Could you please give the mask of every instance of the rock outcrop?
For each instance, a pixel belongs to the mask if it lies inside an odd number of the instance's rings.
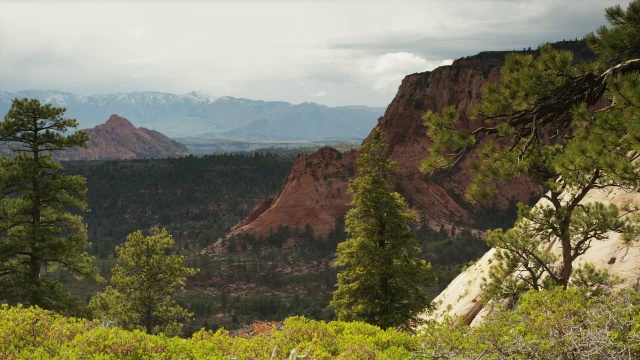
[[[421,224],[427,224],[433,227],[454,222],[462,222],[472,227],[486,209],[503,210],[507,207],[508,200],[514,198],[520,201],[528,201],[532,191],[539,190],[530,187],[523,181],[513,183],[505,187],[493,203],[481,208],[471,204],[464,198],[464,190],[470,181],[469,164],[472,154],[456,168],[430,176],[422,174],[419,170],[420,161],[428,154],[429,141],[421,116],[428,110],[438,112],[448,105],[455,105],[458,109],[466,127],[473,129],[482,124],[471,119],[471,111],[480,99],[482,86],[498,80],[500,67],[504,58],[504,52],[496,55],[459,60],[448,66],[440,67],[431,72],[418,73],[406,76],[399,88],[397,95],[378,122],[389,145],[388,156],[399,164],[395,180],[397,190],[407,199],[418,216]],[[312,226],[315,236],[326,236],[334,226],[337,217],[349,210],[351,198],[347,190],[348,179],[355,175],[355,152],[340,154],[326,147],[313,155],[302,157],[296,162],[289,177],[275,198],[262,203],[242,222],[234,227],[228,236],[246,234],[261,238],[267,236],[281,226],[304,229],[306,225]]]
[[[274,198],[265,200],[256,207],[248,217],[231,229],[231,235],[242,234],[248,234],[260,238],[264,238],[279,228],[288,226],[292,230],[303,231],[307,224],[311,226],[317,236],[326,236],[334,227],[336,218],[346,213],[350,206],[350,197],[347,192],[348,180],[355,172],[355,152],[350,152],[343,154],[330,147],[325,147],[310,155],[302,155],[296,162],[283,186]]]
[[[495,249],[491,249],[481,258],[455,278],[447,287],[434,301],[436,307],[434,311],[423,316],[429,319],[442,320],[447,316],[457,316],[462,318],[465,323],[472,324],[481,319],[486,312],[481,299],[483,293],[482,286],[484,280],[487,276],[495,253]],[[640,291],[640,241],[626,243],[619,233],[609,232],[606,239],[601,241],[593,241],[591,246],[585,254],[576,259],[575,265],[579,265],[586,262],[594,264],[599,269],[605,269],[614,274],[618,275],[623,281],[617,288],[634,288]],[[640,192],[629,192],[619,188],[603,190],[592,190],[584,199],[582,203],[597,201],[607,204],[613,203],[619,206],[635,203],[640,203]],[[551,251],[559,251],[559,244],[555,242],[555,247]]]
[[[120,159],[163,158],[187,155],[189,152],[186,146],[170,139],[162,133],[144,128],[136,128],[126,119],[115,114],[110,116],[106,123],[86,130],[89,136],[88,149],[73,147],[55,155],[58,160],[97,160]]]

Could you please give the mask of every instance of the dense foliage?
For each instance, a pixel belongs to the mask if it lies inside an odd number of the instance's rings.
[[[315,359],[404,359],[417,358],[446,359],[586,359],[631,359],[640,357],[640,300],[635,292],[623,292],[607,297],[587,298],[581,291],[571,290],[565,291],[545,291],[524,295],[515,311],[494,310],[479,327],[469,327],[454,321],[431,325],[415,335],[391,329],[385,330],[360,322],[320,322],[298,317],[289,318],[280,325],[275,323],[257,323],[241,337],[231,336],[225,329],[214,332],[203,330],[186,339],[149,335],[139,331],[127,331],[86,320],[67,318],[36,308],[0,306],[0,358],[22,359],[41,358],[71,359],[84,358],[153,359],[185,358],[198,359],[286,359],[294,352]]]
[[[565,291],[558,287],[554,290],[536,292],[531,290],[522,297],[514,310],[496,308],[476,327],[468,327],[454,321],[437,324],[425,329],[422,339],[425,355],[440,359],[632,359],[640,357],[640,298],[635,290],[623,291],[611,296],[591,297],[588,290],[571,288]]]
[[[61,165],[52,159],[52,152],[75,146],[84,146],[87,140],[86,133],[79,131],[69,135],[64,132],[77,126],[76,119],[63,118],[65,109],[41,104],[38,100],[15,99],[0,126],[0,142],[6,143],[14,156],[0,158],[0,301],[7,301],[13,304],[22,303],[70,313],[75,307],[75,300],[50,274],[59,270],[72,273],[75,277],[98,279],[97,271],[86,251],[89,246],[86,229],[81,216],[70,211],[86,210],[86,195],[85,178],[67,175]]]
[[[412,228],[415,224],[415,217],[400,194],[392,191],[389,178],[395,171],[395,163],[386,157],[387,146],[380,129],[375,128],[367,142],[360,147],[360,154],[356,160],[358,168],[358,177],[349,181],[349,189],[353,194],[353,208],[347,213],[346,220],[347,240],[338,245],[336,263],[341,269],[338,275],[338,282],[330,306],[335,309],[339,320],[364,321],[381,327],[385,329],[391,327],[412,328],[418,320],[418,315],[428,307],[430,301],[423,287],[435,280],[430,264],[417,257],[419,250]]]
[[[497,230],[490,233],[488,239],[491,246],[498,248],[498,262],[492,268],[488,290],[489,296],[512,297],[527,289],[537,290],[558,286],[566,288],[577,275],[584,281],[598,283],[611,278],[589,265],[583,269],[574,269],[574,262],[590,248],[592,242],[605,239],[610,231],[625,233],[625,240],[631,240],[638,231],[638,218],[623,216],[638,210],[635,205],[619,209],[616,205],[583,201],[590,191],[615,187],[633,190],[640,187],[640,140],[640,59],[636,59],[640,45],[636,30],[640,24],[640,1],[632,1],[626,11],[618,6],[605,11],[611,26],[587,36],[588,43],[601,58],[599,62],[575,65],[571,51],[558,51],[548,46],[542,47],[536,56],[528,54],[510,54],[502,68],[500,81],[485,88],[482,101],[474,112],[484,120],[484,126],[472,131],[461,128],[456,110],[451,106],[439,114],[427,113],[424,118],[434,143],[423,165],[424,171],[453,166],[468,154],[468,150],[477,144],[479,161],[473,164],[474,177],[467,191],[469,197],[476,200],[488,200],[506,181],[523,176],[545,190],[539,195],[545,200],[535,207],[521,206],[516,227],[507,231]],[[559,255],[549,250],[551,244],[558,241]]]

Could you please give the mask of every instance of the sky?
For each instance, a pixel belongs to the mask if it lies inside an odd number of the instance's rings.
[[[153,91],[181,94],[193,91],[203,91],[215,96],[231,96],[262,100],[280,100],[294,103],[315,102],[332,106],[345,105],[387,106],[393,98],[404,76],[411,73],[429,71],[454,59],[487,50],[511,50],[537,46],[542,43],[579,38],[605,24],[604,8],[618,4],[626,8],[628,0],[422,0],[418,1],[346,0],[223,1],[187,0],[126,1],[72,0],[62,1],[0,0],[0,91],[11,92],[30,89],[66,91],[83,95],[118,92]]]

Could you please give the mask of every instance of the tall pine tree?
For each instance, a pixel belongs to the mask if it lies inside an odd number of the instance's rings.
[[[343,269],[339,272],[337,287],[330,305],[336,310],[338,319],[348,321],[362,321],[379,326],[384,329],[391,327],[410,328],[418,322],[418,315],[429,307],[429,299],[422,287],[435,280],[430,264],[417,258],[418,247],[411,229],[415,220],[402,196],[396,192],[392,192],[388,177],[395,172],[395,163],[384,156],[387,146],[379,128],[375,128],[369,140],[361,146],[357,163],[359,176],[351,181],[349,187],[353,195],[353,207],[346,216],[346,228],[349,236],[346,241],[338,245],[337,264]]]
[[[14,157],[0,157],[0,271],[0,300],[38,306],[48,309],[66,311],[72,308],[75,301],[59,282],[52,279],[51,273],[55,271],[67,271],[80,278],[98,278],[97,271],[86,251],[89,246],[86,227],[81,216],[76,213],[86,209],[86,193],[85,178],[66,175],[61,165],[53,159],[52,152],[75,146],[85,146],[87,139],[86,133],[79,131],[72,134],[65,133],[68,129],[77,127],[76,119],[62,118],[65,109],[42,104],[37,100],[15,99],[0,126],[0,141],[10,148]]]

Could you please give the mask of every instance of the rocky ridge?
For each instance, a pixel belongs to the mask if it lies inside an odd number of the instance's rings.
[[[98,160],[121,159],[162,158],[188,155],[189,151],[186,146],[170,139],[158,131],[134,127],[129,120],[114,114],[104,124],[85,130],[89,136],[88,149],[75,147],[56,154],[57,160]]]
[[[498,81],[500,68],[508,51],[488,51],[454,61],[451,66],[442,66],[432,71],[408,75],[403,80],[395,97],[377,124],[382,130],[389,145],[388,156],[397,163],[396,188],[408,201],[416,213],[420,224],[438,228],[442,225],[448,226],[454,223],[474,228],[484,217],[494,215],[506,209],[511,199],[529,203],[533,197],[539,196],[541,189],[528,183],[526,179],[518,179],[503,187],[500,193],[491,203],[480,206],[469,202],[463,194],[470,181],[470,166],[476,152],[472,152],[454,168],[429,175],[422,174],[418,169],[421,161],[428,153],[430,143],[421,116],[428,111],[440,112],[445,106],[454,105],[458,109],[463,126],[471,130],[483,125],[480,120],[472,119],[471,112],[480,100],[483,85]],[[356,153],[352,152],[339,156],[327,156],[329,150],[323,149],[312,155],[298,159],[288,179],[276,196],[263,202],[244,220],[233,228],[227,237],[238,236],[243,234],[263,238],[276,231],[278,227],[288,226],[293,230],[310,226],[317,237],[325,237],[334,226],[337,217],[346,213],[350,206],[351,196],[346,192],[348,179],[354,176]],[[551,45],[556,49],[573,51],[575,62],[593,60],[594,56],[583,41],[562,41]],[[535,55],[538,50],[525,50],[524,53]]]
[[[481,207],[471,204],[464,196],[464,191],[470,180],[469,165],[474,156],[473,152],[455,168],[430,175],[423,174],[418,170],[421,160],[428,154],[429,142],[421,116],[427,111],[439,112],[448,105],[456,105],[466,128],[474,129],[483,124],[471,118],[471,112],[480,99],[482,87],[488,83],[497,81],[504,54],[494,56],[461,59],[448,66],[442,66],[431,72],[418,73],[406,76],[400,86],[397,94],[378,123],[389,145],[388,156],[398,164],[398,171],[395,177],[396,189],[408,200],[419,219],[420,224],[436,227],[456,223],[472,227],[487,211],[501,211],[507,208],[510,199],[527,202],[532,194],[540,190],[521,180],[504,187],[494,202]],[[334,226],[337,217],[346,213],[350,206],[351,196],[346,190],[349,178],[355,176],[355,151],[340,155],[333,151],[325,148],[312,155],[300,158],[295,164],[287,180],[275,197],[262,203],[242,222],[234,227],[226,237],[238,236],[243,234],[263,238],[276,231],[278,227],[288,226],[292,229],[303,229],[308,225],[313,229],[316,236],[326,236]]]

